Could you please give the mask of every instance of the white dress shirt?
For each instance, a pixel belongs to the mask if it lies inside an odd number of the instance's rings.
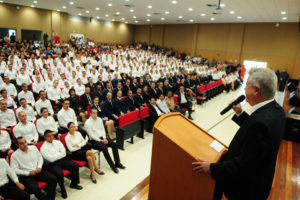
[[[161,101],[159,98],[156,103],[156,104],[160,109],[161,110],[163,111],[161,112],[167,113],[171,112],[170,111],[168,107],[167,106],[165,101]]]
[[[65,157],[66,156],[66,152],[65,148],[62,143],[58,140],[53,140],[52,143],[45,141],[41,147],[40,151],[42,155],[43,158],[47,161],[51,163],[61,159]]]
[[[14,183],[19,182],[18,178],[16,174],[13,169],[9,166],[5,159],[0,159],[0,187],[4,186],[5,184],[9,183],[9,181],[8,177],[12,178],[11,179]]]
[[[29,176],[30,171],[32,171],[42,167],[43,163],[43,159],[41,154],[36,147],[36,146],[29,145],[28,147],[28,151],[26,152],[21,151],[23,150],[18,149],[12,154],[11,159],[10,165],[16,173],[18,175]]]
[[[17,119],[18,117],[20,112],[23,111],[26,113],[27,117],[27,121],[32,122],[34,122],[36,120],[35,113],[32,107],[28,105],[27,104],[26,108],[22,107],[22,106],[17,109],[16,111]]]
[[[40,109],[44,107],[47,108],[50,115],[53,115],[54,113],[51,103],[48,99],[44,99],[46,100],[44,101],[41,99],[40,99],[36,102],[35,107],[35,108],[38,114],[41,115],[40,111],[42,110]]]
[[[40,91],[42,91],[46,90],[46,86],[44,81],[39,81],[41,82],[35,82],[32,84],[33,90],[33,92],[39,94]]]
[[[17,124],[15,115],[13,111],[10,109],[8,109],[4,112],[3,113],[0,109],[0,122],[3,128],[8,128],[6,127],[12,126]]]
[[[65,86],[61,92],[61,96],[64,100],[65,99],[70,97],[69,91],[71,88],[72,87],[67,88]]]
[[[90,139],[93,140],[98,141],[102,140],[100,138],[101,136],[104,140],[106,138],[106,134],[105,129],[103,124],[103,120],[100,118],[98,116],[96,120],[95,120],[91,117],[86,121],[84,126],[88,134]]]
[[[83,95],[85,92],[85,85],[81,84],[80,87],[77,83],[74,87],[76,94],[79,96]]]
[[[267,100],[262,102],[255,105],[250,108],[250,112],[253,113],[258,109],[275,100],[273,99],[269,99],[271,100]]]
[[[58,132],[58,129],[55,121],[53,117],[49,116],[46,118],[42,117],[38,119],[36,123],[36,127],[38,132],[41,136],[45,136],[44,135],[45,130],[49,130],[53,131]]]
[[[17,91],[15,86],[11,83],[7,84],[5,83],[1,86],[1,90],[4,89],[6,89],[9,96],[17,96]]]
[[[21,101],[19,100],[23,98],[27,100],[27,103],[30,103],[33,107],[35,104],[35,100],[32,92],[31,91],[27,91],[26,93],[23,91],[21,91],[18,95],[18,100]]]
[[[158,116],[164,115],[163,114],[157,106],[155,103],[154,105],[152,105],[155,109]]]
[[[57,88],[52,87],[50,88],[48,88],[47,93],[48,100],[49,99],[53,101],[61,99],[61,92],[60,88],[56,87]]]
[[[12,80],[17,78],[17,74],[15,70],[11,70],[7,69],[4,74],[4,76],[8,76],[10,81],[11,80]]]
[[[69,151],[72,152],[76,151],[80,149],[81,149],[81,147],[85,146],[87,142],[84,139],[81,134],[81,133],[76,131],[73,136],[69,132],[65,138],[66,145]],[[78,145],[80,147],[73,147],[74,145]]]
[[[187,99],[185,98],[185,94],[184,93],[180,93],[181,98],[181,102],[178,103],[184,104],[182,103],[187,103]]]
[[[12,108],[17,108],[17,106],[15,102],[12,97],[8,96],[6,100],[7,104],[8,109],[9,108],[14,107]]]
[[[17,76],[16,81],[17,85],[20,86],[24,83],[27,85],[31,85],[29,84],[33,81],[31,81],[29,76],[27,75],[23,75],[21,74]]]
[[[77,127],[78,125],[76,115],[73,109],[72,108],[68,108],[68,110],[66,110],[63,108],[58,112],[57,116],[58,120],[60,126],[64,128],[67,128],[67,124],[70,122],[73,122]]]
[[[0,151],[3,149],[10,149],[11,145],[11,140],[9,135],[6,131],[2,130],[0,130]]]
[[[35,125],[31,122],[26,122],[26,124],[24,124],[21,122],[19,122],[15,127],[13,130],[14,134],[15,137],[17,138],[21,136],[25,138],[27,142],[27,143],[31,143],[33,141],[38,141],[38,134]]]

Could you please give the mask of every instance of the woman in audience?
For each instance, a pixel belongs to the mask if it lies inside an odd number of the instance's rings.
[[[69,132],[65,138],[66,145],[68,149],[71,153],[71,158],[74,160],[86,161],[88,162],[88,166],[91,172],[90,177],[93,183],[97,183],[96,177],[95,176],[94,171],[100,175],[101,175],[105,174],[98,167],[94,158],[94,154],[91,150],[91,148],[84,139],[81,134],[77,131],[76,132],[76,127],[74,123],[73,122],[69,122],[68,124],[68,128]]]
[[[70,103],[70,108],[71,108],[75,111],[76,115],[76,116],[80,116],[83,123],[86,121],[86,117],[85,110],[82,109],[81,106],[80,100],[78,95],[76,94],[75,89],[71,88],[69,91],[69,95],[70,95],[68,99],[69,99]]]

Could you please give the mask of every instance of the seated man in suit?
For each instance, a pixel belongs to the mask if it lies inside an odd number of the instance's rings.
[[[136,96],[135,94],[134,98],[138,105],[145,107],[146,106],[146,102],[144,98],[142,93],[142,89],[141,88],[137,88],[136,92]]]
[[[129,93],[128,92],[130,89],[130,81],[131,80],[127,79],[125,84],[124,84],[122,89],[123,91],[124,96],[125,95]]]
[[[107,131],[110,138],[113,139],[115,138],[114,133],[114,121],[108,118],[105,113],[103,109],[102,109],[100,104],[99,103],[99,98],[97,97],[95,97],[93,101],[93,105],[92,105],[91,109],[96,109],[97,111],[97,116],[98,116],[102,119],[104,124],[107,128]]]
[[[163,82],[159,82],[158,85],[158,87],[156,91],[157,91],[157,95],[159,99],[160,94],[165,94],[164,87],[163,86]]]
[[[95,86],[93,82],[93,78],[92,77],[88,77],[88,82],[85,86],[85,87],[89,87],[90,89],[91,94],[93,94],[95,91]]]
[[[149,111],[151,123],[152,130],[153,128],[153,127],[156,121],[159,117],[160,116],[164,114],[162,110],[156,105],[156,100],[153,96],[150,100],[150,104],[148,105],[149,107]]]
[[[19,177],[20,182],[25,185],[25,187],[31,191],[39,200],[54,200],[55,198],[56,192],[57,178],[50,173],[42,169],[43,163],[43,159],[41,154],[35,146],[28,146],[25,138],[21,136],[17,138],[17,145],[19,148],[12,154],[11,158],[11,162],[10,164],[12,168],[16,173]],[[47,187],[45,187],[46,194],[43,193],[38,185],[39,180],[47,183]]]
[[[110,92],[108,92],[106,97],[107,97],[103,104],[103,108],[104,112],[108,118],[113,120],[116,121],[120,118],[115,114],[116,107],[114,101],[112,99],[112,93]]]
[[[36,127],[33,123],[28,121],[26,113],[23,111],[22,111],[18,113],[19,122],[15,127],[13,130],[15,138],[22,137],[23,137],[26,139],[27,143],[32,145],[36,145],[39,139],[38,133],[37,132]]]
[[[99,117],[97,115],[97,110],[95,109],[91,109],[91,117],[86,121],[84,126],[88,133],[90,140],[93,149],[96,149],[103,152],[104,156],[111,168],[115,173],[119,173],[117,168],[123,169],[125,168],[121,163],[120,161],[118,149],[116,143],[113,142],[110,138],[106,138],[105,128],[104,128],[103,124],[103,120]],[[111,147],[112,149],[113,154],[115,163],[113,163],[113,162],[106,146]]]
[[[104,92],[104,97],[106,97],[109,92],[113,94],[113,91],[115,90],[113,90],[111,85],[109,81],[107,84],[106,82],[106,89],[105,87],[103,94]]]
[[[45,141],[41,147],[40,151],[42,155],[46,162],[48,162],[46,169],[58,178],[58,183],[61,189],[61,193],[63,198],[67,198],[67,193],[64,184],[64,176],[62,170],[63,169],[67,170],[71,172],[70,176],[71,182],[70,187],[74,189],[80,190],[83,188],[79,185],[79,168],[77,164],[66,158],[66,150],[62,143],[58,140],[54,140],[54,136],[55,132],[50,130],[45,130],[44,135]]]
[[[160,94],[159,97],[159,98],[156,103],[156,104],[160,110],[164,113],[169,113],[170,111],[166,103],[164,94]]]
[[[128,107],[125,101],[122,97],[122,91],[118,91],[117,93],[117,97],[115,98],[114,103],[116,107],[115,114],[118,114],[116,115],[120,116],[122,115],[130,112]]]
[[[20,183],[18,178],[16,174],[8,164],[5,159],[0,159],[0,181],[1,179],[0,188],[0,199],[7,199],[9,198],[19,200],[30,200],[30,195],[25,191],[25,186],[21,183]],[[7,178],[9,177],[10,179]]]
[[[175,104],[173,97],[173,95],[172,91],[168,91],[167,97],[165,99],[166,104],[170,111],[173,112],[179,112],[184,115],[186,114],[186,111],[182,109],[180,109],[179,105]]]
[[[191,118],[192,108],[192,103],[193,102],[189,101],[184,89],[185,89],[184,86],[180,86],[179,91],[177,94],[178,96],[178,101],[180,108],[184,108],[188,109],[188,112],[189,116],[188,114],[189,119],[193,120],[192,116]]]
[[[87,107],[93,104],[93,97],[95,97],[91,94],[91,90],[90,87],[87,86],[85,89],[85,93],[81,96],[81,108],[85,110],[87,110]]]
[[[156,85],[155,82],[153,82],[150,84],[149,95],[150,93],[150,98],[155,97],[153,98],[158,99],[158,96],[156,88],[155,89]]]
[[[131,90],[129,90],[128,93],[127,98],[126,96],[125,102],[127,105],[130,111],[138,110],[138,109],[142,108],[142,106],[138,104],[138,103],[134,98]]]

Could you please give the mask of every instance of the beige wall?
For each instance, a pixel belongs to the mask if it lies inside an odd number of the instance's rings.
[[[20,10],[17,10],[15,5],[5,4],[1,3],[0,6],[0,28],[17,28],[17,38],[21,40],[21,29],[38,30],[42,31],[43,33],[47,32],[49,34],[53,31],[55,34],[58,33],[62,40],[68,40],[70,33],[78,33],[85,34],[85,37],[92,39],[98,42],[109,43],[115,43],[128,44],[132,43],[133,39],[133,26],[122,23],[112,23],[112,25],[106,25],[98,24],[94,23],[93,19],[89,22],[72,21],[68,19],[68,15],[65,13],[47,10],[33,8],[20,6]]]
[[[268,67],[281,70],[285,68],[295,79],[300,72],[300,34],[297,23],[281,23],[279,27],[275,27],[275,23],[229,23],[227,24],[207,24],[169,25],[137,26],[133,29],[135,30],[134,42],[140,42],[144,41],[157,44],[166,47],[172,48],[181,52],[185,52],[193,56],[198,55],[206,57],[210,60],[214,58],[222,62],[226,60],[235,63],[241,63],[245,60],[254,60],[268,62]]]

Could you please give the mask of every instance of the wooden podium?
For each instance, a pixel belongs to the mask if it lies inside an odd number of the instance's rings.
[[[210,162],[218,162],[222,155],[228,150],[223,144],[210,135],[204,130],[182,115],[178,113],[170,113],[162,116],[157,120],[154,126],[152,155],[149,194],[149,200],[212,200],[215,186],[215,182],[211,176],[206,174],[199,174],[193,171],[192,161],[193,163],[199,159],[206,160]]]

